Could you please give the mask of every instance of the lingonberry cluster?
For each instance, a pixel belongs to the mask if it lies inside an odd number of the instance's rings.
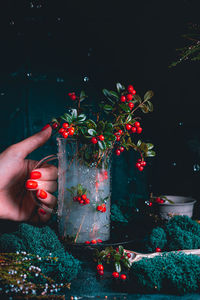
[[[156,197],[155,202],[158,203],[163,204],[165,201],[159,197]]]
[[[67,136],[73,136],[75,132],[75,128],[73,126],[69,126],[69,124],[65,122],[66,123],[63,123],[61,128],[58,130],[59,134],[61,134],[65,139],[69,137]],[[52,125],[56,124],[58,125],[59,124],[55,123]],[[55,127],[57,128],[59,126]]]
[[[102,205],[98,205],[96,209],[98,210],[96,211],[100,211],[102,213],[106,212],[106,205],[104,202]]]
[[[116,136],[116,140],[117,142],[120,141],[121,136],[123,135],[123,131],[121,130],[119,130],[113,134]]]
[[[78,98],[75,94],[75,92],[70,92],[72,93],[68,93],[68,95],[70,98],[70,99],[74,101],[78,99]]]
[[[119,273],[117,272],[113,272],[112,274],[113,278],[118,279],[119,278],[124,281],[125,279],[126,281],[127,276],[124,274],[119,275]]]
[[[122,146],[120,147],[115,150],[115,154],[118,156],[124,151],[124,147]]]
[[[120,101],[123,103],[128,102],[128,106],[130,109],[131,110],[133,109],[134,105],[134,103],[130,101],[134,100],[133,99],[133,97],[136,93],[136,92],[133,86],[131,85],[129,85],[127,89],[127,91],[126,91],[121,94]]]
[[[84,194],[80,196],[77,196],[73,197],[73,201],[76,202],[77,202],[81,205],[85,205],[90,204],[90,200],[91,199],[87,198],[88,197]]]
[[[139,122],[137,121],[136,121],[133,126],[130,124],[126,124],[126,129],[132,133],[136,133],[140,134],[142,131],[142,127],[141,127]]]
[[[102,243],[102,240],[100,239],[96,239],[98,240],[85,241],[86,246],[87,245],[91,244],[96,245],[94,244]]]
[[[103,135],[99,135],[98,137],[93,137],[92,136],[91,141],[93,144],[97,144],[99,139],[99,141],[104,141],[104,139],[105,139]]]
[[[136,169],[137,167],[139,171],[143,171],[143,170],[146,165],[146,161],[142,160],[143,159],[138,159],[136,165]]]

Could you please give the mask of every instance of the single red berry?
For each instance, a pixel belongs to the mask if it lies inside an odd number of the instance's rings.
[[[119,132],[115,132],[114,134],[116,137],[120,135]]]
[[[137,131],[136,127],[133,126],[131,129],[131,132],[134,133]]]
[[[62,125],[64,129],[66,129],[70,126],[69,125],[68,123],[63,123],[63,125]]]
[[[88,197],[85,201],[85,204],[89,204],[90,203],[90,199]]]
[[[121,153],[122,152],[124,151],[124,147],[122,145],[120,148]]]
[[[79,202],[81,205],[84,204],[84,200],[81,199]]]
[[[120,141],[120,136],[117,136],[116,139],[116,141]]]
[[[135,95],[136,94],[136,90],[133,90],[132,94]]]
[[[100,141],[104,141],[104,137],[105,136],[101,135],[98,137]]]
[[[131,101],[133,99],[133,95],[131,94],[127,94],[126,97],[127,101]]]
[[[162,198],[158,197],[154,200],[158,203],[160,203],[161,199]]]
[[[119,278],[119,273],[117,272],[113,272],[112,275],[114,278]]]
[[[52,126],[53,130],[54,129],[58,128],[58,123],[53,123]]]
[[[104,171],[104,176],[108,176],[108,171]]]
[[[98,244],[99,243],[102,243],[102,240],[101,239],[97,239]]]
[[[97,266],[97,270],[104,270],[104,268],[102,264],[98,264]]]
[[[62,133],[62,135],[65,139],[66,138],[68,137],[69,133],[65,131]]]
[[[77,98],[75,94],[72,94],[70,97],[72,101],[73,99],[73,101],[77,99],[75,98]]]
[[[161,252],[161,250],[158,246],[156,249],[156,252]]]
[[[129,85],[127,89],[129,93],[131,93],[132,94],[134,90],[134,87],[131,85]]]
[[[123,94],[120,98],[121,102],[126,102],[126,98]]]
[[[82,200],[86,200],[87,198],[88,197],[84,194],[81,196]]]
[[[98,273],[101,277],[102,276],[104,275],[104,271],[103,270],[99,270]]]
[[[121,153],[120,149],[116,149],[115,153],[118,157]]]
[[[60,128],[58,132],[61,134],[66,131],[65,130],[64,128]]]
[[[165,201],[162,199],[160,199],[160,203],[163,204]]]
[[[108,179],[108,175],[105,175],[104,178],[104,180],[107,180]]]
[[[121,274],[120,277],[120,279],[125,280],[127,279],[125,278],[127,278],[125,274]]]
[[[123,133],[123,131],[122,130],[118,130],[118,132],[121,136]]]
[[[97,244],[97,241],[96,240],[92,240],[91,243],[92,244]]]
[[[137,169],[138,168],[142,165],[138,162],[136,164]]]
[[[137,132],[139,135],[142,131],[142,128],[141,127],[137,127]]]
[[[138,159],[138,162],[141,163],[142,161],[142,159]]]
[[[143,171],[144,167],[140,166],[138,169],[139,171]]]
[[[141,161],[141,166],[146,166],[146,162],[145,161]]]
[[[133,127],[129,124],[126,124],[126,129],[129,130]]]
[[[152,202],[149,202],[149,203],[150,208],[153,204]]]
[[[131,258],[131,253],[127,253],[127,257],[130,258]]]
[[[90,244],[90,241],[85,241],[85,244]]]
[[[74,127],[71,127],[71,129],[70,127],[68,131],[70,136],[74,135],[74,131],[75,131]]]
[[[93,137],[92,137],[91,141],[93,144],[97,144],[98,142],[97,138]]]
[[[104,213],[102,212],[106,212],[106,207],[102,207],[102,208],[101,212]]]
[[[98,211],[102,211],[102,206],[100,205],[98,205],[97,208]]]
[[[119,252],[119,248],[116,248],[116,252]]]
[[[134,124],[135,127],[140,127],[140,124],[137,120]]]
[[[77,197],[77,201],[81,202],[80,201],[82,200],[81,197]]]
[[[128,105],[130,109],[133,109],[134,105],[134,103],[133,102],[129,102]]]

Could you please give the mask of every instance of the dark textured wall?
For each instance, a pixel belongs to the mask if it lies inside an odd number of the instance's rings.
[[[187,22],[199,22],[198,9],[198,1],[124,1],[119,3],[112,1],[18,1],[8,1],[0,4],[1,21],[0,74],[0,100],[1,104],[0,113],[1,120],[0,137],[1,141],[0,152],[8,146],[38,131],[55,115],[60,115],[64,107],[70,103],[66,96],[69,91],[84,89],[92,95],[89,100],[90,104],[98,102],[100,92],[103,87],[113,88],[116,81],[126,84],[133,83],[138,93],[143,95],[146,90],[151,89],[155,92],[154,102],[155,110],[151,115],[145,115],[143,139],[151,141],[156,145],[157,156],[150,161],[143,174],[138,173],[134,166],[137,156],[133,153],[125,154],[121,157],[116,159],[113,166],[113,190],[115,198],[125,199],[145,197],[149,191],[159,194],[173,194],[190,195],[200,199],[199,184],[200,154],[199,85],[199,64],[187,62],[172,69],[167,68],[176,57],[175,48],[182,46],[184,42],[179,35],[186,32]],[[38,158],[56,151],[56,142],[52,139],[43,148],[36,151],[31,157]]]

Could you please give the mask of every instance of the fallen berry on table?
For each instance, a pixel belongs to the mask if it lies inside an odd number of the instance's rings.
[[[125,274],[121,274],[120,277],[120,279],[125,280],[127,279],[125,278],[127,278]]]
[[[158,246],[156,249],[156,252],[161,252],[161,250]]]
[[[119,278],[119,273],[117,272],[113,272],[112,275],[114,278]]]
[[[91,141],[93,144],[97,144],[98,142],[97,138],[93,137],[92,137]]]

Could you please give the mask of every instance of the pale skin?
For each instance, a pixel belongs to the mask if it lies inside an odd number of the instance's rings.
[[[36,203],[33,196],[32,191],[45,207],[54,208],[56,204],[57,200],[55,196],[52,193],[56,191],[57,187],[57,169],[55,166],[46,164],[40,168],[34,169],[36,165],[37,161],[26,159],[27,155],[42,145],[50,138],[52,131],[50,126],[44,130],[18,143],[11,146],[0,154],[0,219],[4,219],[16,221],[41,222],[45,222],[50,218],[51,214],[44,211],[39,208]],[[32,171],[39,171],[41,175],[39,179],[31,179],[31,181],[36,182],[38,186],[34,189],[26,187],[27,183],[30,179],[30,175]],[[40,197],[41,190],[43,191],[43,196],[45,193],[45,199]]]

